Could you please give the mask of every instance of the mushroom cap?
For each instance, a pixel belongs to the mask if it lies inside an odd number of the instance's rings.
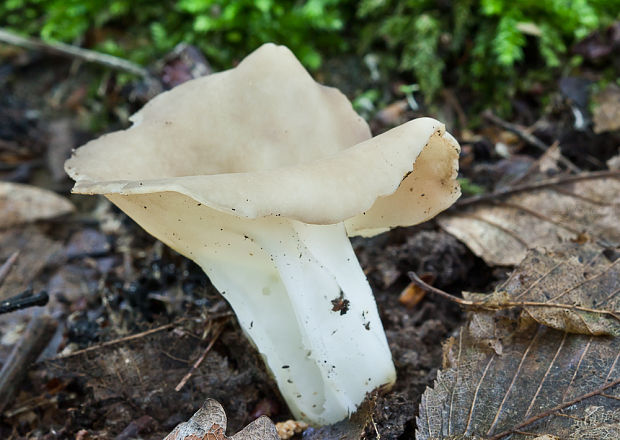
[[[190,81],[156,97],[130,119],[134,124],[128,129],[103,136],[78,149],[65,164],[65,170],[75,181],[74,193],[128,195],[154,193],[178,192],[214,209],[236,216],[250,218],[281,216],[312,224],[332,224],[345,221],[349,234],[371,235],[396,226],[412,225],[428,219],[452,204],[461,194],[456,180],[459,147],[440,122],[429,118],[416,119],[372,139],[366,122],[356,114],[347,98],[337,90],[316,83],[287,47],[266,44],[245,58],[236,68]]]

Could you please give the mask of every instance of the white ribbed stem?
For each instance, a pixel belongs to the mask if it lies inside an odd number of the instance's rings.
[[[330,225],[311,225],[279,217],[247,219],[222,213],[182,197],[168,198],[165,204],[157,194],[127,197],[111,196],[112,200],[160,240],[197,262],[232,306],[241,326],[263,357],[294,416],[318,425],[332,423],[347,417],[363,400],[367,392],[395,381],[395,372],[386,338],[371,290],[354,253],[342,223]],[[148,216],[158,216],[157,224],[148,224]],[[342,303],[341,310],[334,310],[333,301]]]

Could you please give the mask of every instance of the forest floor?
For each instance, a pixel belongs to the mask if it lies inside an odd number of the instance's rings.
[[[0,180],[38,187],[67,197],[76,209],[59,217],[31,222],[26,218],[7,221],[0,198],[0,252],[0,300],[30,289],[50,294],[48,304],[0,315],[0,366],[6,365],[16,347],[33,353],[23,358],[13,384],[0,384],[11,393],[0,399],[0,439],[161,439],[179,423],[188,419],[208,397],[221,402],[228,416],[228,432],[236,432],[261,414],[277,422],[292,418],[255,350],[243,335],[230,308],[195,264],[159,243],[103,198],[69,195],[72,184],[62,169],[70,150],[104,132],[122,127],[121,122],[149,97],[148,84],[132,84],[116,88],[113,74],[100,75],[100,69],[79,62],[3,47],[5,61],[0,69]],[[434,286],[458,296],[462,291],[488,293],[507,278],[517,262],[510,259],[498,261],[449,234],[449,216],[464,212],[467,206],[456,207],[440,220],[409,228],[399,228],[372,239],[353,238],[354,248],[374,291],[397,370],[397,382],[390,391],[373,396],[369,419],[339,437],[328,430],[307,429],[304,439],[354,438],[413,439],[422,393],[431,386],[445,362],[442,344],[459,329],[467,317],[458,304],[432,294],[420,295],[410,304],[401,294],[415,291],[406,273],[413,270]],[[462,144],[461,175],[466,178],[464,197],[501,190],[540,172],[547,177],[618,169],[613,159],[620,145],[619,127],[604,127],[600,114],[593,119],[587,78],[562,78],[546,107],[533,106],[526,100],[516,100],[514,108],[520,109],[508,124],[491,113],[473,116],[453,91],[436,112]],[[423,113],[410,110],[404,98],[372,116],[371,124],[375,134]],[[321,75],[322,82],[348,90],[351,74],[337,66]],[[599,98],[612,123],[620,114],[617,88],[611,87]],[[44,217],[48,200],[27,199],[23,199],[32,218]],[[481,120],[474,132],[466,128],[468,116]],[[194,362],[206,353],[203,361],[193,370]]]

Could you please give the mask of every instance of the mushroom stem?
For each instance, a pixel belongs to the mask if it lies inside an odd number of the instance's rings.
[[[165,220],[154,225],[145,221],[142,226],[170,246],[197,262],[232,306],[242,328],[260,352],[273,375],[285,400],[295,417],[319,425],[333,423],[350,415],[363,400],[367,392],[395,381],[395,371],[391,355],[370,287],[353,251],[343,223],[328,225],[312,225],[289,219],[273,216],[250,220],[216,211],[179,194],[166,198],[167,204],[158,203],[158,193],[126,196],[110,195],[110,199],[141,224],[148,206],[148,216],[156,215]]]
[[[254,292],[245,292],[235,299],[236,289],[225,295],[235,310],[243,309],[244,313],[237,312],[241,325],[255,343],[275,377],[286,401],[295,416],[314,423],[327,424],[343,419],[355,410],[368,392],[395,379],[394,366],[372,293],[349,242],[343,224],[329,225],[310,225],[283,219],[271,229],[262,231],[253,237],[274,262],[267,272],[245,282],[245,286],[261,287],[262,297],[249,309],[244,303]],[[214,272],[210,279],[218,278]]]

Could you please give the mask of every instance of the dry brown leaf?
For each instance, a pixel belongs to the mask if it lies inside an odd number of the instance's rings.
[[[417,424],[416,440],[445,439],[472,439],[476,436],[490,440],[499,440],[510,436],[511,440],[531,439],[537,436],[555,436],[564,439],[588,439],[619,438],[620,424],[620,338],[613,337],[573,334],[541,325],[536,321],[500,308],[500,310],[478,310],[472,314],[457,336],[444,345],[444,365],[432,389],[427,389],[422,398]],[[617,268],[594,246],[571,245],[553,253],[531,252],[521,266],[497,291],[494,302],[518,299],[552,297],[563,293],[562,299],[577,300],[574,292],[579,292],[581,299],[602,308],[610,305],[601,303],[615,301],[620,285]],[[500,342],[502,349],[500,353],[488,342],[493,339]]]
[[[620,130],[620,88],[615,85],[610,85],[598,93],[593,98],[595,105],[593,111],[594,132],[598,134],[604,132],[618,130]]]
[[[215,400],[211,399],[207,399],[201,408],[191,417],[189,421],[180,424],[163,440],[279,440],[275,426],[268,417],[262,416],[252,422],[236,434],[231,437],[227,437],[225,433],[227,422],[226,415],[221,405]]]
[[[524,185],[524,189],[504,197],[491,197],[462,210],[440,216],[437,221],[448,232],[463,242],[489,265],[515,265],[521,262],[530,248],[549,248],[565,242],[590,240],[605,242],[614,245],[620,244],[620,173],[607,172],[598,174],[571,177],[555,179],[560,183],[536,188],[536,184]]]
[[[522,305],[523,311],[522,318],[531,318],[541,324],[563,331],[588,335],[620,335],[620,259],[617,251],[606,249],[590,244],[567,244],[553,251],[535,250],[529,252],[527,256],[506,282],[484,300],[483,304],[495,307]]]
[[[5,228],[24,223],[32,222],[37,220],[53,218],[62,215],[73,212],[74,206],[65,198],[60,196],[53,192],[33,186],[7,182],[0,182],[0,228]]]
[[[421,288],[413,283],[410,283],[401,293],[398,299],[399,303],[405,306],[406,308],[411,309],[415,308],[426,295],[426,291]],[[422,274],[421,279],[426,282],[430,282],[429,280],[424,278]]]
[[[43,288],[37,277],[42,269],[52,261],[57,261],[61,260],[62,243],[51,239],[47,236],[35,225],[30,225],[23,227],[19,227],[6,230],[0,230],[0,264],[4,263],[15,251],[19,252],[18,256],[0,287],[0,300],[15,295],[31,285],[36,289]],[[0,334],[2,329],[0,326]]]

